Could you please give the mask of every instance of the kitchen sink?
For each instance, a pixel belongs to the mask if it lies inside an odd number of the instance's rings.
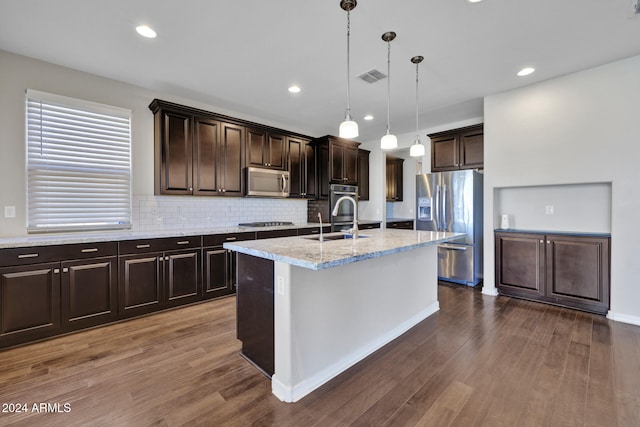
[[[342,234],[334,234],[324,235],[323,237],[323,241],[343,240],[348,239],[353,239],[353,235],[345,233],[340,233]],[[320,240],[320,236],[318,235],[314,235],[316,236],[305,237],[306,239],[319,241]],[[369,235],[364,235],[360,234],[357,238],[366,238],[371,236]]]

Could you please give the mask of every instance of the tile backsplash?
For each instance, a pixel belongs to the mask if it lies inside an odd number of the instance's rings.
[[[180,230],[194,228],[235,226],[239,223],[259,221],[288,221],[298,224],[307,222],[307,200],[258,198],[212,197],[162,196],[134,195],[132,201],[132,230],[137,231],[162,230]]]

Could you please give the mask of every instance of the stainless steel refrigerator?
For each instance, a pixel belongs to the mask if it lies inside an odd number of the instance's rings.
[[[438,245],[438,279],[473,286],[477,285],[482,278],[483,221],[483,175],[474,170],[462,170],[418,175],[416,185],[416,229],[422,230],[466,233],[465,237],[446,244]]]

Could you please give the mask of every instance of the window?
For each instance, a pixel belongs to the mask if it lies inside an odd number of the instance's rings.
[[[111,229],[113,228],[131,228],[131,111],[123,109],[31,90],[27,90],[26,102],[27,198],[27,228],[29,232]]]

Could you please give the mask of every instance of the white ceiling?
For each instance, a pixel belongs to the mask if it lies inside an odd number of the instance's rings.
[[[157,0],[0,0],[0,45],[1,49],[213,105],[250,116],[263,118],[272,124],[316,136],[336,133],[346,107],[346,13],[339,7],[339,0],[183,0],[179,1]],[[412,56],[422,55],[426,58],[420,66],[420,128],[431,128],[453,122],[482,116],[482,97],[619,59],[640,54],[640,17],[633,15],[633,0],[487,0],[472,5],[463,0],[360,0],[351,14],[351,70],[354,77],[375,67],[386,73],[387,44],[380,39],[384,31],[396,31],[397,37],[391,44],[391,131],[397,135],[415,130],[415,66],[409,62]],[[353,116],[360,125],[360,141],[374,140],[384,134],[386,123],[386,79],[371,85],[353,78],[351,100]],[[143,22],[158,31],[157,39],[142,39],[133,29]],[[538,71],[525,79],[514,75],[524,66],[534,66]],[[293,96],[286,90],[294,82],[303,90]],[[376,119],[366,123],[361,117],[370,112]]]

